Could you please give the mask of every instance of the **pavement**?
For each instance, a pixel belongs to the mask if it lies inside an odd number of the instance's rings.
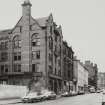
[[[39,102],[35,103],[19,103],[21,102],[19,99],[15,100],[17,99],[13,100],[7,100],[3,102],[4,101],[0,101],[0,105],[103,105],[101,104],[103,99],[102,96],[102,94],[100,93],[93,93],[91,94],[87,94],[81,95],[70,97],[64,97],[60,98],[59,95],[56,100],[52,100]],[[104,98],[105,96],[105,95],[103,96]]]
[[[21,102],[21,100],[19,99],[3,99],[1,100],[0,101],[0,105],[6,105],[11,104],[9,105],[13,104],[13,105]]]

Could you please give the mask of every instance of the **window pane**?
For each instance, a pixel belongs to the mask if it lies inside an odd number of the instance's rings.
[[[21,72],[21,64],[18,64],[18,72]]]
[[[33,60],[38,59],[40,59],[40,51],[33,51],[32,54],[32,58]]]
[[[32,52],[32,58],[33,60],[36,59],[36,52]]]
[[[37,39],[37,45],[40,45],[40,39]]]
[[[8,41],[6,41],[5,44],[5,48],[8,48]]]
[[[1,73],[2,73],[6,72],[3,70],[5,70],[5,66],[3,65],[1,65]]]
[[[1,65],[1,70],[4,71],[4,65]]]
[[[13,42],[14,48],[20,48],[21,46],[21,41],[19,36],[18,35],[14,37],[16,38],[13,39]]]
[[[32,72],[35,72],[36,71],[35,67],[36,68],[34,63],[33,65],[32,63]]]
[[[18,65],[14,64],[14,70],[12,71],[17,72],[17,66]]]
[[[4,49],[5,47],[5,43],[3,42],[1,42],[1,49]]]
[[[1,55],[1,60],[4,61],[8,60],[8,53],[6,52],[2,52]]]
[[[36,71],[39,72],[40,72],[40,64],[38,62],[36,65]]]
[[[14,55],[14,61],[22,60],[21,59],[21,52],[15,52]]]
[[[18,48],[18,42],[17,39],[14,43],[14,48]]]
[[[40,45],[40,39],[37,33],[35,33],[32,37],[32,46],[34,47]]]
[[[40,59],[40,51],[37,51],[36,54],[36,58],[39,59]]]
[[[21,41],[19,41],[19,43],[18,47],[21,47]]]
[[[18,60],[21,60],[21,52],[19,52],[18,55]]]
[[[5,72],[8,72],[8,65],[5,65]]]
[[[36,46],[36,42],[32,42],[32,46]]]
[[[17,53],[14,53],[14,61],[17,61]]]

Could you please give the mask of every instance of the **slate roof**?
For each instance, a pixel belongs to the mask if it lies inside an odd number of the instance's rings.
[[[43,17],[41,18],[35,19],[38,23],[40,26],[45,27],[46,25],[46,23],[48,19],[48,17]]]
[[[1,34],[5,35],[11,32],[11,29],[8,29],[0,31],[0,35]]]

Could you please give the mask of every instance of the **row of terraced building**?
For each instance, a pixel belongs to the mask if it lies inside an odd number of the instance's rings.
[[[6,30],[0,31],[0,82],[1,84],[20,85],[28,85],[31,80],[35,81],[36,82],[42,80],[45,87],[58,93],[62,90],[64,89],[64,90],[68,88],[69,91],[73,89],[73,87],[77,80],[74,76],[73,66],[74,52],[71,47],[67,44],[67,42],[63,40],[62,28],[59,26],[54,22],[52,14],[51,14],[47,17],[40,18],[36,19],[31,16],[31,7],[32,5],[29,0],[25,0],[23,4],[22,5],[22,16],[14,27],[13,29]]]

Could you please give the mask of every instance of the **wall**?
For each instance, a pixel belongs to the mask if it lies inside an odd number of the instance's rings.
[[[0,85],[0,99],[4,99],[13,98],[19,98],[24,96],[28,91],[27,87],[26,86],[22,86],[10,85]]]

